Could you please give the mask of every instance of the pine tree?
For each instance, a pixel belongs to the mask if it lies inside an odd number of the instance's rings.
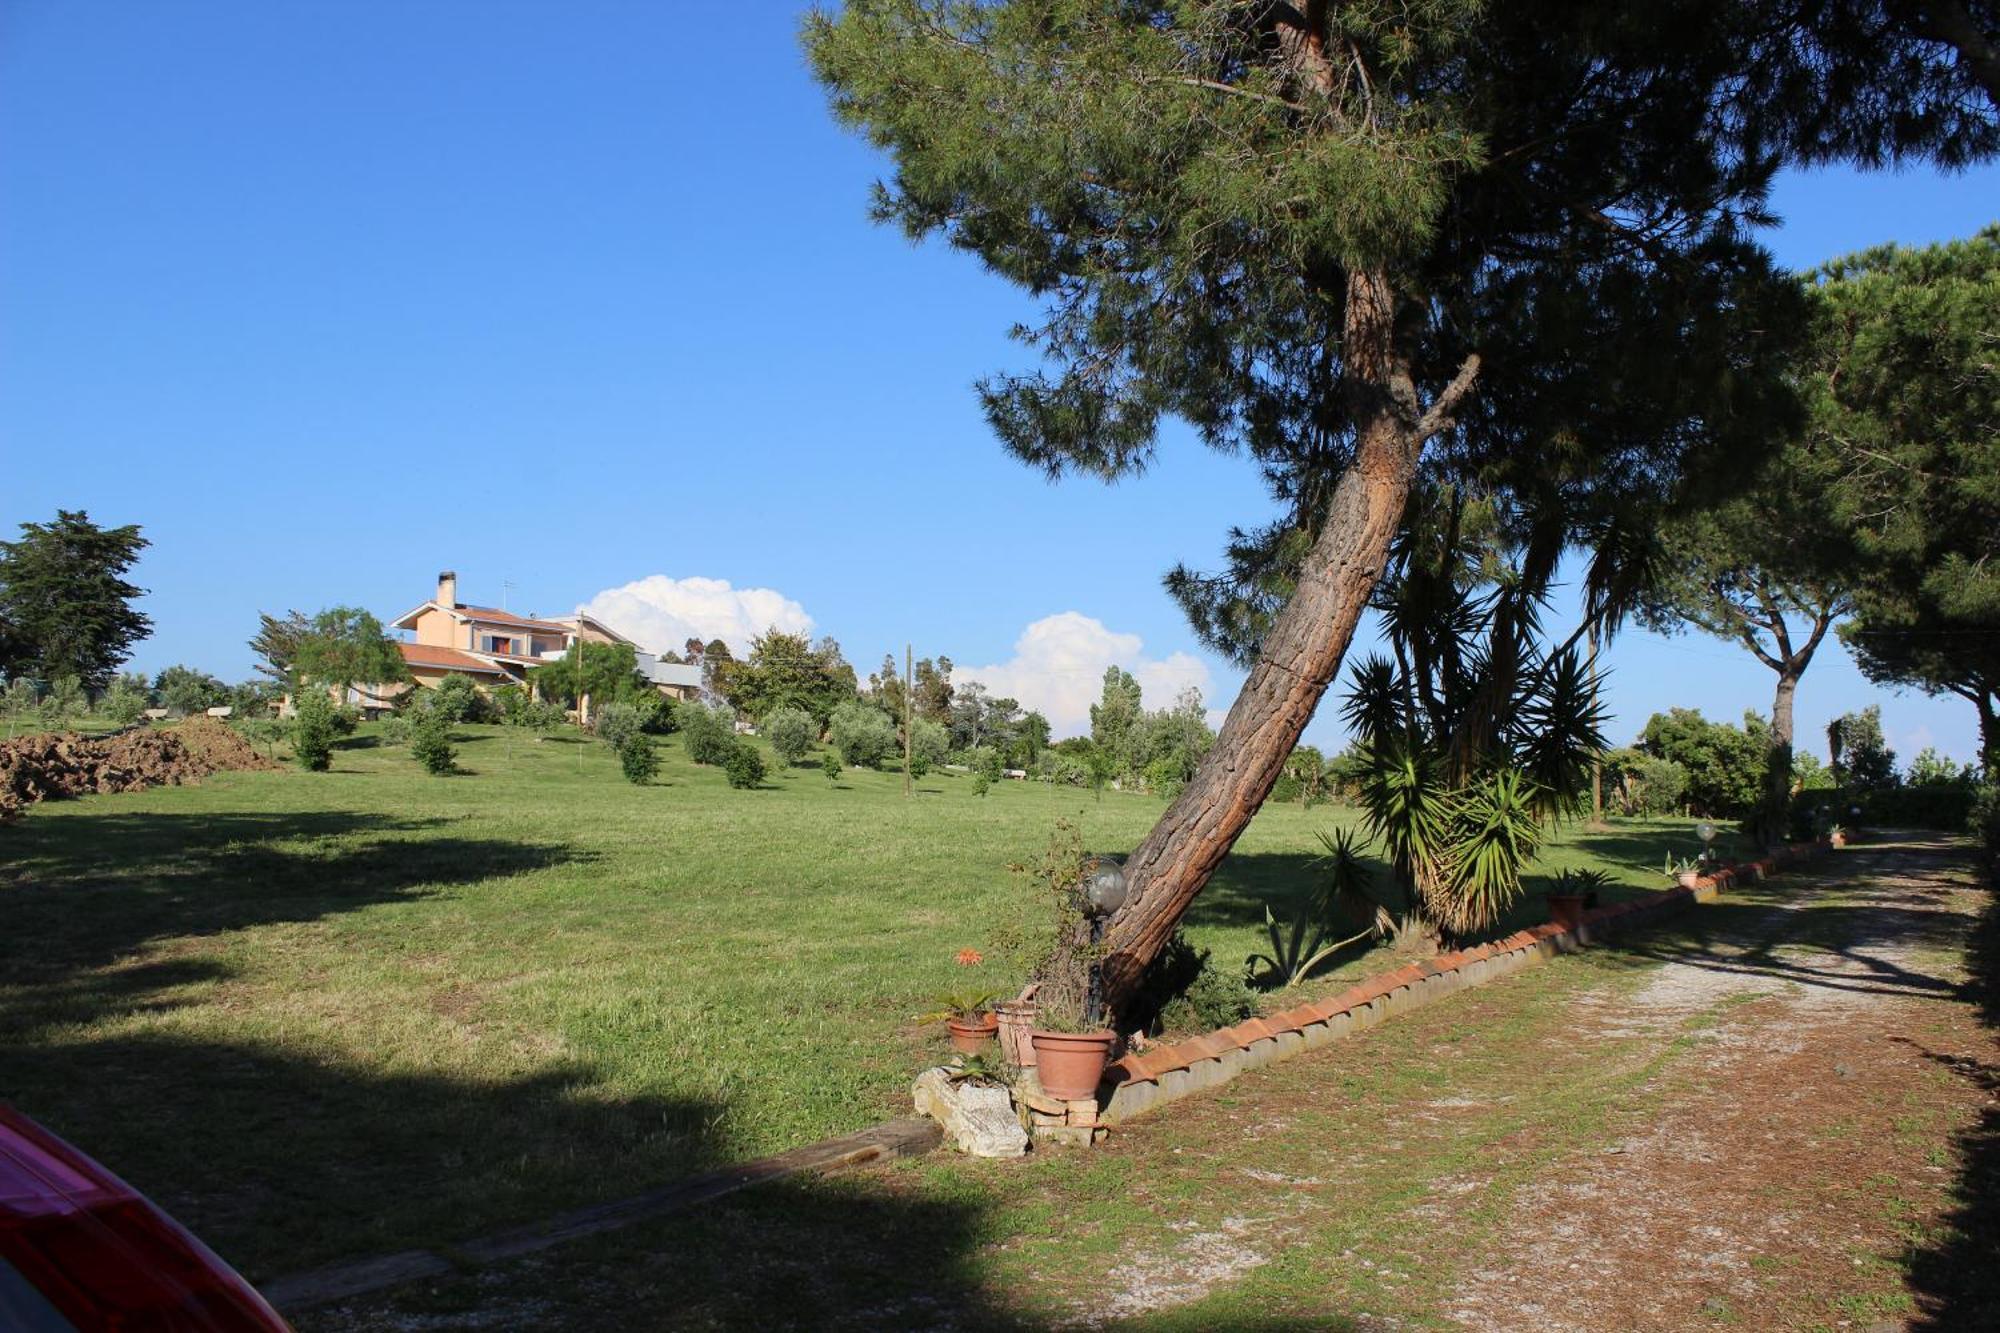
[[[1043,319],[1020,331],[1052,367],[982,383],[987,417],[1009,451],[1044,472],[1116,479],[1147,466],[1163,416],[1182,417],[1212,446],[1253,459],[1285,513],[1275,525],[1233,535],[1221,574],[1176,571],[1169,583],[1206,639],[1250,664],[1245,686],[1202,768],[1126,863],[1132,891],[1107,930],[1106,988],[1120,1003],[1266,796],[1338,667],[1383,568],[1418,476],[1532,495],[1539,553],[1681,496],[1683,479],[1755,463],[1793,404],[1775,374],[1799,299],[1751,238],[1773,172],[1791,157],[1989,156],[1996,138],[1989,102],[1968,103],[1965,77],[1930,60],[1921,86],[1890,77],[1911,45],[1889,52],[1748,5],[1414,2],[1390,6],[1179,0],[851,0],[806,22],[806,50],[839,115],[894,160],[875,211],[916,237],[939,235],[1044,301]]]
[[[130,605],[145,592],[123,578],[149,543],[136,524],[104,529],[91,522],[86,511],[60,511],[51,523],[22,522],[19,539],[0,543],[0,671],[10,677],[28,675],[51,681],[72,677],[86,692],[102,691],[117,667],[129,658],[132,645],[149,635],[152,621]]]
[[[1856,549],[1857,616],[1840,631],[1864,672],[1875,681],[1961,696],[1976,708],[1986,769],[2000,772],[2000,360],[1994,355],[2000,327],[2000,225],[1965,240],[1926,247],[1882,247],[1828,264],[1813,275],[1812,482],[1832,495],[1837,523]]]

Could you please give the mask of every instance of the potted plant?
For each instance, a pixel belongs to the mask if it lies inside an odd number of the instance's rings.
[[[1583,913],[1599,905],[1600,891],[1611,882],[1608,873],[1601,870],[1571,868],[1560,871],[1553,877],[1550,889],[1546,896],[1551,921],[1572,932],[1581,926]]]
[[[925,1022],[944,1021],[954,1050],[967,1055],[981,1054],[995,1037],[997,1030],[997,1019],[988,1006],[993,998],[993,991],[946,991],[934,997],[939,1009],[923,1016]]]
[[[1074,823],[1060,819],[1039,862],[1009,867],[1040,901],[1046,914],[1037,925],[1006,933],[1004,947],[1039,988],[1021,997],[1035,1004],[1022,1064],[1035,1066],[1043,1092],[1063,1100],[1082,1100],[1093,1097],[1117,1037],[1097,1015],[1096,970],[1102,950],[1097,924],[1116,907],[1124,882],[1114,863],[1088,856]]]
[[[1829,827],[1826,837],[1829,846],[1834,849],[1843,849],[1849,840],[1849,835],[1842,825],[1835,823]]]
[[[1663,867],[1663,872],[1666,877],[1682,888],[1692,889],[1697,887],[1701,874],[1701,867],[1696,860],[1684,857],[1677,860],[1669,854]]]
[[[1000,1002],[993,1006],[997,1017],[999,1041],[1003,1057],[1016,1068],[1032,1068],[1037,1064],[1031,1038],[1038,1010],[1035,996],[1039,989],[1039,983],[1029,983],[1014,999]]]
[[[1117,1035],[1109,1029],[1086,1024],[1079,1015],[1042,1012],[1031,1037],[1037,1075],[1044,1091],[1051,1096],[1068,1102],[1094,1098]]]

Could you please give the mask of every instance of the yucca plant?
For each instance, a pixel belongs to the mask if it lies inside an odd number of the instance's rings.
[[[1602,710],[1576,646],[1582,629],[1552,650],[1541,645],[1540,621],[1562,543],[1531,526],[1516,533],[1496,507],[1441,488],[1416,503],[1376,599],[1389,649],[1358,664],[1343,711],[1367,762],[1359,790],[1370,837],[1378,840],[1424,930],[1442,944],[1490,929],[1520,894],[1522,873],[1538,851],[1549,822],[1575,810],[1588,792],[1591,762],[1602,747]],[[1592,615],[1610,614],[1595,597]]]

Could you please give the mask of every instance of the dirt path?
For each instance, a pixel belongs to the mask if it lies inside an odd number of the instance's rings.
[[[1953,1171],[1933,1153],[1913,1162],[1908,1149],[1935,1121],[1983,1101],[1978,1083],[1955,1075],[1992,1057],[1991,1043],[1954,1000],[1965,980],[1960,950],[1973,905],[1960,860],[1935,839],[1848,851],[1833,876],[1760,895],[1695,946],[1664,950],[1667,961],[1638,992],[1611,1001],[1592,995],[1575,1007],[1579,1042],[1634,1035],[1692,1041],[1693,1050],[1662,1073],[1669,1093],[1644,1131],[1568,1160],[1553,1177],[1518,1191],[1503,1245],[1465,1276],[1440,1313],[1473,1330],[1684,1329],[1710,1323],[1902,1329],[1924,1313],[1882,1267],[1882,1253],[1918,1236],[1939,1211]],[[1860,1278],[1859,1291],[1825,1312],[1819,1298]]]

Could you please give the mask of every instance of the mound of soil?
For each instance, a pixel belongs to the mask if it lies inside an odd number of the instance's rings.
[[[42,800],[141,790],[152,786],[191,783],[217,771],[274,768],[226,724],[197,717],[169,730],[137,729],[93,738],[74,732],[38,734],[0,743],[0,821],[15,817],[28,806]]]

